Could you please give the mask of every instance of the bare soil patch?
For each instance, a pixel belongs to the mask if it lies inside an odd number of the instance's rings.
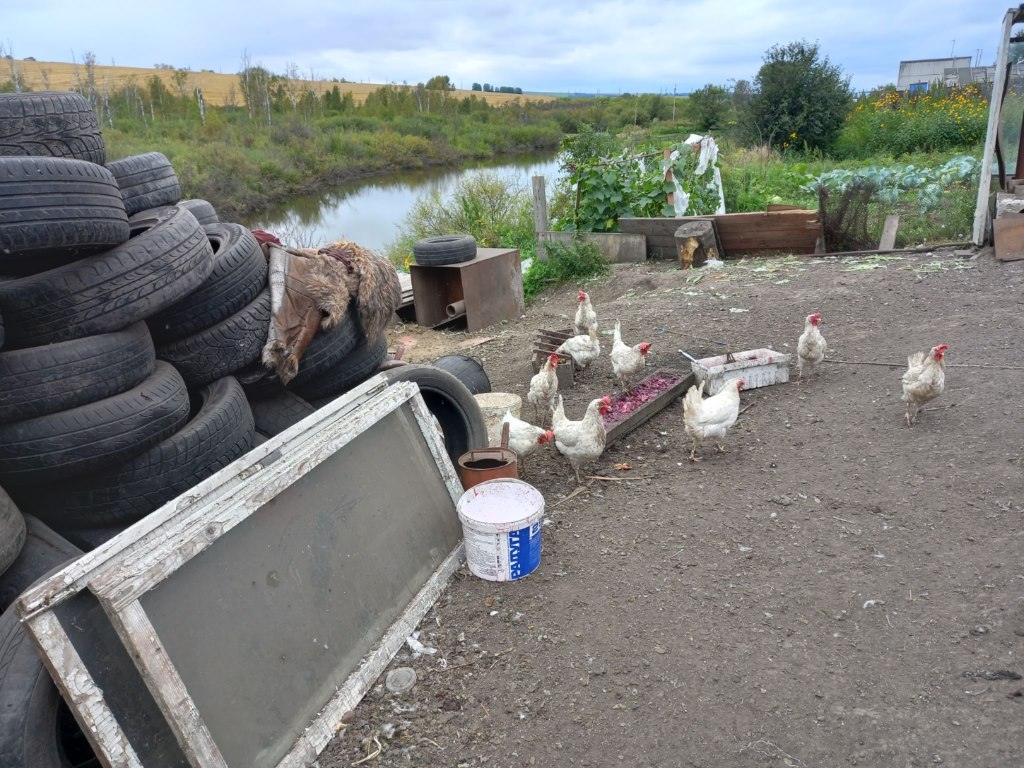
[[[769,346],[792,353],[807,313],[820,310],[831,359],[893,363],[893,367],[825,363],[811,385],[781,385],[742,393],[744,412],[726,440],[729,452],[691,465],[678,401],[608,451],[585,474],[620,477],[620,482],[594,480],[578,495],[568,463],[552,449],[530,458],[528,479],[546,495],[548,521],[539,571],[516,583],[491,584],[461,571],[421,624],[421,640],[438,653],[414,658],[403,651],[390,667],[413,666],[419,681],[407,694],[390,694],[381,678],[321,757],[320,768],[339,768],[360,761],[369,766],[765,766],[1016,766],[1024,763],[1024,429],[1019,370],[952,367],[959,363],[1023,366],[1024,263],[997,263],[988,250],[968,262],[947,252],[887,259],[745,260],[699,278],[668,265],[620,266],[605,283],[587,285],[604,330],[620,318],[627,342],[653,341],[651,368],[687,371],[680,347],[698,357],[722,352],[708,340],[726,340],[735,351]],[[496,338],[467,352],[483,360],[495,391],[527,392],[533,330],[570,326],[576,286],[564,286],[537,300],[522,319],[477,334]],[[913,429],[904,426],[899,380],[908,353],[950,343],[946,391]],[[578,419],[591,398],[615,391],[606,354],[565,395],[567,415]],[[419,362],[456,349],[471,335],[431,333],[410,325],[392,332],[418,340],[406,357]]]

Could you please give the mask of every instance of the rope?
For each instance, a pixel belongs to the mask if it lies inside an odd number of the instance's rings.
[[[853,365],[870,365],[883,366],[893,368],[901,368],[906,366],[906,363],[891,363],[868,361],[850,361],[827,358],[822,362]],[[1024,370],[1024,366],[1013,366],[989,364],[963,364],[947,363],[945,367],[968,368],[997,369],[1004,370]]]

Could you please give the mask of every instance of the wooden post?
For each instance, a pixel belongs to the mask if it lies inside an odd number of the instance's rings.
[[[533,209],[536,244],[536,258],[540,261],[547,261],[547,256],[543,241],[539,235],[550,230],[550,226],[547,209],[545,179],[543,176],[532,176]]]
[[[666,170],[664,181],[669,182],[673,182],[673,173],[670,165]],[[674,192],[669,192],[667,195],[667,204],[674,209]],[[671,156],[671,150],[667,149],[663,149],[663,158],[665,161],[669,161]]]
[[[1011,32],[1018,10],[1011,8],[1005,13],[1001,38],[996,58],[996,70],[989,110],[989,117],[974,219],[971,242],[977,246],[983,245],[986,238],[986,226],[988,219],[989,194],[991,185],[991,166],[1002,108],[1002,103],[998,94],[1002,93],[1004,84],[1007,77],[1008,48]]]
[[[675,229],[675,238],[680,267],[686,269],[704,265],[708,259],[719,259],[716,243],[715,229],[713,219],[688,221]]]
[[[883,229],[879,244],[879,250],[890,250],[894,249],[896,236],[899,224],[899,214],[891,214],[886,216],[884,222]]]

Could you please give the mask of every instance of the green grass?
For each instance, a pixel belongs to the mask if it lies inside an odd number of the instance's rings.
[[[597,246],[575,238],[571,243],[549,241],[545,246],[547,261],[534,260],[523,278],[525,299],[529,303],[540,293],[547,288],[568,282],[577,283],[610,274],[610,266],[601,254]]]

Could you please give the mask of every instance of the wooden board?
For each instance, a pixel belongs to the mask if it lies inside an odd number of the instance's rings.
[[[1008,74],[1008,48],[1013,24],[1020,20],[1021,9],[1009,8],[1004,15],[1000,40],[995,61],[996,69],[989,109],[989,116],[981,166],[985,171],[980,175],[971,242],[976,246],[984,245],[989,224],[989,199],[992,177],[990,172],[1001,120],[1003,101],[1001,97]]]
[[[631,388],[628,392],[640,386],[646,380],[656,376],[664,376],[679,377],[677,382],[651,400],[632,412],[625,418],[607,429],[606,446],[609,446],[634,430],[668,407],[686,392],[695,382],[695,377],[693,373],[681,373],[659,370],[650,374]]]
[[[714,221],[724,258],[728,258],[769,251],[805,254],[813,254],[821,229],[817,211],[797,209],[774,211],[724,214],[712,216],[665,218],[619,218],[619,225],[623,232],[646,235],[647,240],[648,258],[677,260],[678,256],[675,239],[675,230],[685,221],[710,219]]]
[[[894,249],[896,236],[899,224],[899,214],[890,214],[884,219],[883,229],[879,244],[879,250],[886,251]]]
[[[95,595],[141,675],[190,765],[288,768],[309,765],[334,734],[343,712],[354,706],[391,659],[462,560],[461,529],[453,508],[463,489],[415,384],[389,384],[379,375],[260,446],[123,533],[25,593],[16,605],[19,616],[43,651],[63,690],[77,692],[71,703],[104,766],[153,766],[125,747],[131,743],[80,653],[81,638],[54,620],[55,609],[87,593]],[[391,465],[379,457],[401,443],[403,484],[372,479]]]

